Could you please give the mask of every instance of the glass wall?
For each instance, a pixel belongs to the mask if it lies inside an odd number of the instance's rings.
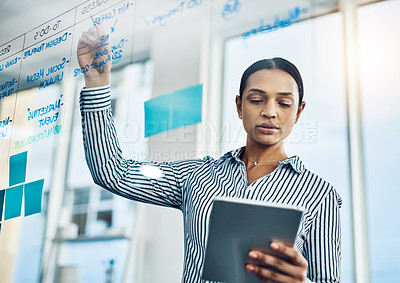
[[[46,129],[46,126],[38,123],[42,118],[29,119],[21,113],[18,118],[19,125],[13,129],[14,133],[14,139],[10,146],[10,152],[20,151],[28,151],[26,171],[27,173],[27,180],[31,181],[45,179],[43,190],[42,204],[41,205],[43,213],[35,214],[20,220],[20,235],[18,240],[20,244],[18,251],[15,269],[25,271],[16,273],[15,282],[28,282],[31,280],[38,281],[40,276],[40,268],[41,262],[47,211],[48,199],[51,188],[51,182],[53,175],[54,154],[57,150],[58,142],[57,138],[62,128],[60,121],[52,126],[53,131]],[[60,98],[61,85],[54,85],[45,89],[45,92],[38,96],[34,89],[29,89],[19,93],[23,98],[19,100],[22,104],[20,110],[28,110],[33,112],[37,109],[53,104],[57,104]],[[36,105],[34,109],[31,109],[32,105]],[[41,134],[50,132],[52,134]]]
[[[400,227],[400,221],[396,210],[400,199],[400,181],[397,177],[399,170],[397,166],[397,161],[400,157],[400,125],[400,92],[399,88],[400,42],[399,32],[400,28],[400,1],[386,1],[358,8],[359,51],[361,95],[365,170],[369,248],[371,283],[388,282],[398,282],[398,271],[400,259],[400,245],[399,241]]]
[[[71,139],[71,149],[69,157],[66,190],[64,197],[63,218],[60,223],[58,267],[56,279],[61,280],[63,270],[69,269],[69,273],[76,273],[81,282],[122,282],[128,269],[134,271],[134,266],[128,266],[131,249],[131,237],[135,227],[135,203],[131,201],[115,195],[94,184],[84,158],[82,138],[81,116],[77,105],[74,117],[74,121]],[[112,110],[120,140],[125,156],[146,156],[147,150],[147,145],[144,141],[144,135],[131,129],[132,123],[144,124],[143,107],[133,107],[141,105],[150,98],[151,91],[152,69],[150,60],[139,63],[135,63],[112,71]],[[75,268],[75,271],[71,271],[71,267]],[[133,82],[131,78],[136,78]]]
[[[135,227],[135,203],[121,197],[116,196],[94,184],[84,158],[81,121],[79,106],[76,100],[71,135],[65,138],[70,140],[70,147],[68,159],[67,174],[61,217],[58,222],[57,233],[55,240],[56,266],[55,280],[60,282],[69,276],[80,282],[121,282],[127,273],[127,264],[133,262],[128,260],[131,250],[131,237]],[[150,98],[152,77],[152,62],[144,61],[113,70],[113,78],[112,109],[120,139],[120,143],[126,156],[142,160],[147,157],[147,144],[144,139],[144,135],[137,125],[142,124],[144,116],[142,107],[132,107],[132,105],[141,105]],[[45,210],[43,214],[37,214],[30,217],[29,221],[24,221],[21,226],[20,246],[17,261],[16,270],[24,270],[24,272],[17,272],[13,282],[39,282],[45,227]],[[47,158],[48,149],[53,148],[53,143],[40,144],[42,149],[34,151],[37,155],[31,157],[32,162],[43,162],[43,158]],[[30,168],[29,178],[33,178],[37,175],[46,173],[51,177],[51,167],[36,166]],[[46,185],[43,206],[47,206],[48,193],[50,188]],[[76,93],[83,87],[83,81],[79,80],[77,84]],[[135,267],[130,265],[129,271],[134,278]],[[48,89],[57,94],[59,86]],[[133,82],[132,77],[136,78]]]

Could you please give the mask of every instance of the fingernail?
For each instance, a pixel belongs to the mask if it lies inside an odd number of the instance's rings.
[[[249,263],[246,267],[248,271],[254,272],[255,271],[255,267],[253,265],[249,265]]]
[[[250,257],[254,259],[257,259],[258,258],[258,254],[253,251],[252,250],[249,254]]]
[[[272,244],[271,242],[271,248],[276,250],[279,249],[279,245],[277,243],[273,242]]]

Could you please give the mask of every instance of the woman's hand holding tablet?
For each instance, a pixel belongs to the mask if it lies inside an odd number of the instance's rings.
[[[283,256],[278,258],[270,254],[267,254],[260,251],[253,250],[249,252],[249,257],[254,260],[260,261],[263,266],[252,264],[247,264],[246,267],[247,271],[256,274],[257,278],[265,282],[306,282],[307,276],[308,263],[301,253],[300,253],[293,247],[291,247],[279,242],[272,242],[270,246],[273,250],[282,254]],[[282,258],[289,258],[288,262]],[[273,267],[270,269],[265,265]]]

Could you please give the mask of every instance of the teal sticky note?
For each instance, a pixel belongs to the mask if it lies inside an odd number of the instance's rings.
[[[2,220],[3,208],[5,194],[5,190],[1,190],[0,193],[0,221]]]
[[[42,196],[42,194],[44,181],[43,179],[37,181],[31,182],[24,185],[24,196],[25,212],[25,216],[27,216],[41,212]]]
[[[23,186],[25,185],[20,185],[18,186],[6,189],[5,196],[5,205],[4,220],[7,220],[12,218],[19,217],[21,214],[22,201],[23,191]]]
[[[9,186],[13,186],[25,182],[26,176],[27,156],[27,152],[22,152],[22,153],[14,155],[10,157],[9,181]]]
[[[202,85],[200,84],[191,87],[176,91],[175,92],[158,97],[145,102],[145,137],[147,137],[163,132],[187,125],[195,124],[201,122],[202,116]]]

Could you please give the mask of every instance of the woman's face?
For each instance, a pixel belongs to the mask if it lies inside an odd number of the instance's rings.
[[[291,133],[293,126],[297,121],[301,113],[305,106],[305,102],[302,102],[299,107],[299,97],[298,88],[296,83],[292,76],[284,71],[275,69],[271,70],[264,69],[256,72],[249,76],[246,87],[243,92],[242,99],[238,96],[236,98],[237,111],[239,116],[242,116],[244,128],[247,133],[248,142],[255,142],[255,143],[268,146],[280,143]]]

